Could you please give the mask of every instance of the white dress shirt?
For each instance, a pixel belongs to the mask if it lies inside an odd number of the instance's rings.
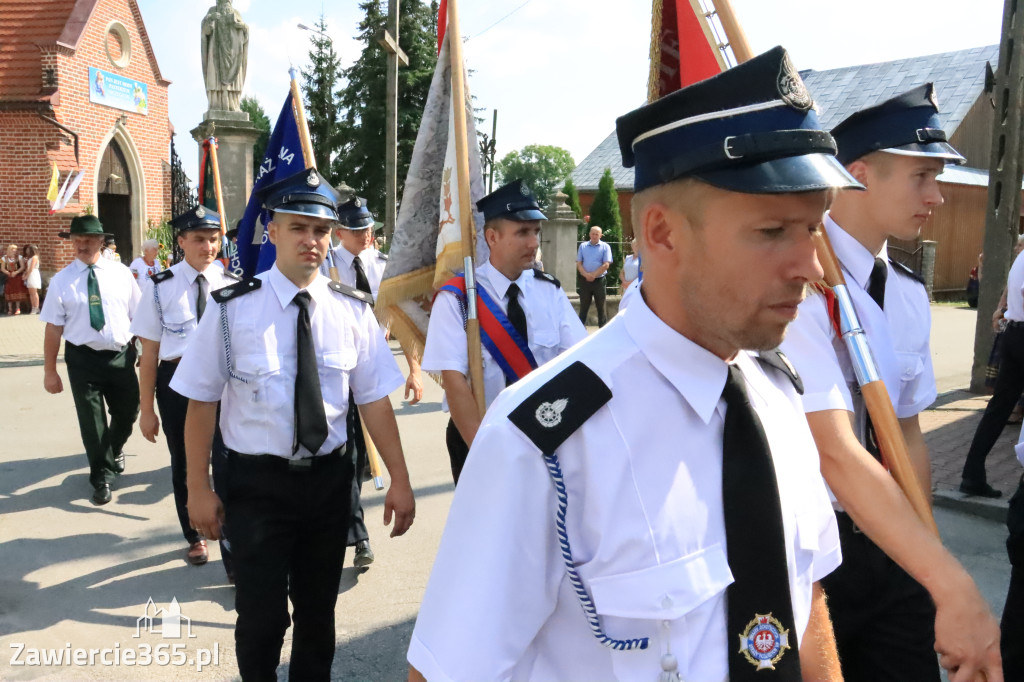
[[[1014,260],[1009,272],[1007,286],[1007,310],[1004,316],[1007,320],[1024,322],[1024,260],[1019,253]]]
[[[294,456],[292,450],[294,427],[294,397],[297,368],[296,331],[299,308],[292,300],[299,289],[275,266],[256,277],[263,282],[261,288],[226,302],[233,370],[249,383],[230,377],[224,351],[219,304],[210,305],[201,320],[171,382],[172,389],[191,399],[207,402],[222,401],[220,424],[226,447],[238,452],[257,455],[268,454],[290,459],[311,456],[303,446]],[[327,454],[345,443],[350,387],[357,405],[378,401],[405,383],[369,305],[328,288],[329,280],[319,275],[307,289],[312,299],[309,311],[329,434],[317,454]]]
[[[129,267],[138,281],[142,282],[155,274],[163,270],[158,260],[154,260],[153,265],[148,265],[141,256],[133,260]]]
[[[826,215],[825,228],[845,275],[850,294],[898,418],[913,417],[931,405],[937,394],[929,341],[931,322],[928,296],[924,285],[889,263],[885,245],[879,255],[887,262],[888,272],[885,288],[884,311],[879,308],[867,291],[875,256]],[[835,332],[828,314],[824,296],[811,294],[800,306],[798,318],[789,326],[781,348],[797,369],[805,385],[803,402],[806,413],[836,409],[858,413],[858,434],[863,434],[864,410],[861,405],[855,405],[851,392],[856,381],[844,342]]]
[[[376,301],[387,261],[385,256],[375,249],[367,248],[362,251],[356,256],[340,244],[332,249],[332,255],[334,263],[338,270],[340,282],[352,287],[356,287],[353,261],[357,256],[362,263],[371,289],[371,294]],[[326,266],[323,270],[323,274],[329,276],[329,271]]]
[[[131,339],[130,323],[140,299],[140,290],[130,270],[120,262],[100,257],[95,264],[95,272],[101,298],[105,325],[97,332],[90,324],[88,286],[88,265],[77,258],[52,277],[39,318],[44,322],[63,327],[63,336],[66,342],[76,345],[84,345],[99,351],[115,350],[120,351]]]
[[[142,282],[142,293],[141,302],[132,321],[131,332],[138,337],[159,343],[159,361],[176,359],[182,356],[198,323],[196,307],[199,293],[199,286],[196,282],[199,272],[184,260],[168,269],[174,276],[158,283],[147,277]],[[214,262],[203,271],[208,297],[213,291],[239,281],[225,275],[220,263]],[[217,312],[216,305],[208,299],[204,316],[210,312]],[[159,293],[159,310],[156,297]]]
[[[520,289],[519,300],[527,319],[528,345],[540,367],[587,336],[586,331],[561,288],[546,280],[537,278],[532,269],[526,269],[515,282]],[[442,290],[437,296],[432,307],[422,362],[423,371],[440,373],[445,370],[455,370],[469,377],[467,338],[461,305],[456,295]],[[503,311],[507,309],[506,295],[511,282],[488,262],[476,268],[477,284],[482,286]],[[485,348],[482,355],[486,405],[490,405],[506,384],[505,374]],[[446,398],[442,407],[447,411]]]
[[[728,677],[727,651],[735,648],[739,632],[726,632],[725,590],[733,579],[728,565],[722,496],[722,456],[727,363],[667,327],[639,296],[601,331],[504,392],[487,412],[463,469],[409,648],[408,659],[430,682],[482,680],[658,680],[661,658],[671,647],[683,680],[722,682]],[[778,478],[796,634],[802,638],[808,624],[813,584],[835,569],[841,560],[837,526],[819,470],[819,458],[792,381],[774,369],[767,372],[746,352],[734,360],[744,373],[750,400],[764,426]],[[578,570],[595,603],[605,634],[616,639],[650,637],[648,650],[614,651],[601,645],[591,632],[566,573],[555,532],[556,496],[541,452],[506,416],[558,372],[577,361],[589,366],[607,385],[614,396],[557,449],[568,497],[567,533]]]

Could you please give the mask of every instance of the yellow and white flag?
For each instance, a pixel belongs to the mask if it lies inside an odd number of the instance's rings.
[[[56,163],[52,162],[52,168],[51,179],[48,191],[46,197],[51,206],[53,205],[57,198],[60,190],[59,181],[59,171]]]

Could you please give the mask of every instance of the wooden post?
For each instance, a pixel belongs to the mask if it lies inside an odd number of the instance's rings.
[[[744,32],[737,20],[732,8],[730,0],[713,0],[720,21],[728,39],[732,52],[738,64],[749,60],[754,56],[750,48]]]
[[[217,151],[217,142],[215,137],[211,136],[207,141],[211,162],[218,213],[220,214],[221,226],[221,237],[225,237],[227,218],[225,213],[219,169],[219,165]]]
[[[984,267],[981,281],[975,335],[974,356],[970,389],[977,394],[984,391],[986,369],[994,338],[991,319],[1007,280],[1013,245],[1019,232],[1020,197],[1024,160],[1022,156],[1022,116],[1024,112],[1024,13],[1016,0],[1005,0],[998,68],[993,95],[995,108],[989,169],[989,183],[984,242]]]
[[[386,239],[390,242],[394,232],[397,215],[397,119],[398,97],[398,70],[400,61],[403,66],[408,66],[408,58],[399,46],[399,0],[388,0],[388,27],[377,40],[387,52],[386,81],[386,120],[385,127],[386,139],[385,162],[385,231]]]
[[[297,125],[306,169],[317,169],[317,163],[313,151],[298,80],[298,72],[293,66],[289,71],[291,82],[292,106]]]

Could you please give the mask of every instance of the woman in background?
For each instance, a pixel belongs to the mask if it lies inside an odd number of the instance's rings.
[[[7,315],[19,315],[21,311],[21,303],[28,300],[28,294],[22,276],[24,270],[22,260],[16,244],[10,244],[2,260],[3,270],[8,275],[4,292],[7,305]]]
[[[39,300],[39,291],[41,288],[41,275],[39,271],[39,266],[38,247],[33,244],[27,244],[22,248],[23,277],[31,306],[31,314],[38,314],[40,309]]]

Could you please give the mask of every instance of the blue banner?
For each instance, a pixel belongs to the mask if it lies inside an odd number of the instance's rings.
[[[238,225],[237,249],[229,267],[231,271],[240,276],[250,277],[270,269],[276,258],[275,247],[269,242],[266,232],[269,216],[256,196],[258,190],[278,180],[306,169],[306,163],[303,155],[297,123],[294,116],[290,91],[270,136],[264,158],[259,170],[244,214]],[[258,223],[263,229],[257,229]]]
[[[146,83],[127,78],[95,68],[89,67],[89,85],[90,101],[96,103],[123,110],[148,115],[148,87]]]

